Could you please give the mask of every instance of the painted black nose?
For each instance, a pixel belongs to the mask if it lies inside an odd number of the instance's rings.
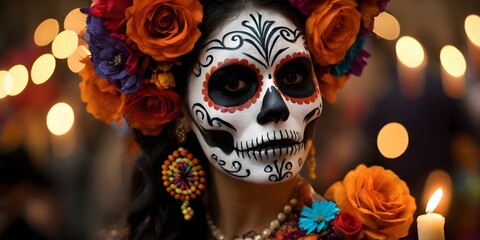
[[[273,122],[277,123],[281,120],[286,121],[289,116],[289,110],[280,94],[275,87],[272,86],[266,93],[262,103],[261,111],[257,116],[257,122],[260,124],[265,124],[269,122]]]

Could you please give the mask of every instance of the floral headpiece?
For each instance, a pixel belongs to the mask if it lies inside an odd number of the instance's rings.
[[[170,70],[175,65],[180,64],[178,59],[191,51],[201,34],[198,28],[203,16],[203,6],[196,0],[93,0],[90,8],[86,8],[82,11],[87,14],[87,28],[84,38],[88,44],[91,54],[84,62],[86,66],[79,74],[82,78],[80,85],[82,99],[87,105],[86,110],[105,123],[115,122],[121,125],[123,117],[130,127],[140,130],[145,135],[158,135],[166,124],[172,121],[181,114],[181,97],[174,90],[176,80]],[[360,75],[369,55],[363,48],[366,35],[372,31],[374,18],[385,9],[386,0],[289,0],[291,5],[308,17],[306,24],[306,34],[307,44],[316,62],[316,72],[323,97],[330,102],[335,101],[335,92],[343,87],[350,74]]]

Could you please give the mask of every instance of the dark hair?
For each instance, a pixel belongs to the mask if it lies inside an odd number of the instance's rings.
[[[205,239],[208,235],[208,228],[205,216],[205,208],[200,197],[189,201],[195,212],[194,216],[190,221],[185,221],[181,212],[181,201],[175,199],[166,191],[161,178],[161,165],[168,155],[175,150],[178,146],[169,129],[173,128],[173,122],[166,125],[163,131],[158,136],[148,137],[136,131],[136,138],[143,150],[143,156],[136,161],[133,171],[130,192],[131,201],[128,212],[127,221],[129,231],[128,239]],[[198,54],[205,42],[214,32],[227,21],[234,19],[239,12],[249,6],[264,9],[274,9],[283,13],[303,30],[304,17],[289,5],[287,0],[203,0],[202,4],[204,13],[202,22],[199,27],[202,33],[192,52],[181,59],[182,65],[171,70],[177,81],[176,91],[182,94],[185,90],[187,77],[190,69],[198,58]],[[187,137],[187,141],[183,146],[196,156],[203,165],[205,170],[209,169],[203,153],[194,134],[190,132]],[[207,170],[207,187],[209,175]]]

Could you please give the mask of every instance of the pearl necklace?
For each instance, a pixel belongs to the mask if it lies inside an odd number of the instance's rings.
[[[284,221],[285,221],[292,211],[293,207],[299,202],[296,198],[291,198],[288,203],[283,207],[282,211],[278,213],[276,218],[270,222],[269,227],[264,229],[261,234],[254,233],[250,234],[250,232],[242,235],[243,236],[249,235],[247,237],[237,237],[233,240],[263,240],[268,238],[275,230],[279,228]],[[207,212],[206,216],[207,222],[211,232],[212,236],[217,240],[227,240],[226,236],[222,233],[220,229],[214,224],[209,214]]]

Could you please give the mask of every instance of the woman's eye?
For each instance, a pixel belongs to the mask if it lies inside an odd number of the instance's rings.
[[[224,90],[225,90],[229,92],[235,92],[245,90],[248,86],[248,84],[244,81],[238,78],[234,78],[232,79],[228,79],[226,85],[225,83]]]
[[[303,98],[311,96],[314,93],[315,89],[314,79],[312,69],[312,64],[308,58],[304,57],[299,57],[301,58],[296,58],[289,61],[280,66],[275,74],[277,83],[280,90],[287,96],[297,98]]]
[[[300,83],[304,81],[304,76],[301,74],[297,72],[289,72],[291,73],[287,73],[284,78],[283,81],[285,84],[291,85]]]
[[[254,96],[258,88],[259,82],[257,74],[254,70],[247,66],[239,64],[230,64],[222,67],[213,72],[210,77],[208,83],[208,96],[215,104],[226,107],[230,107],[239,106],[245,103]]]

